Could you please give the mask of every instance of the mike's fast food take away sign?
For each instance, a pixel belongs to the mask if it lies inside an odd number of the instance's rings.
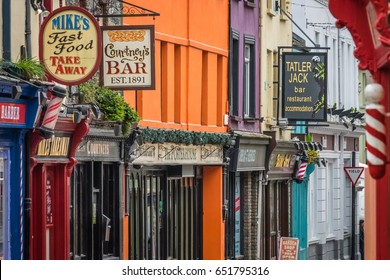
[[[60,8],[52,12],[43,23],[40,32],[40,59],[46,68],[47,76],[54,81],[66,85],[77,85],[91,78],[99,68],[101,60],[101,33],[99,25],[95,18],[86,10],[82,8],[73,6],[69,6]]]

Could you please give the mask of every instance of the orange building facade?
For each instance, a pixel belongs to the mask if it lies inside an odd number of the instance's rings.
[[[132,159],[125,176],[126,185],[123,190],[124,213],[123,224],[123,259],[224,259],[224,202],[225,150],[227,142],[214,139],[228,139],[226,117],[228,113],[228,79],[229,1],[185,0],[168,0],[164,1],[146,0],[135,0],[131,3],[161,14],[155,17],[124,17],[123,25],[155,25],[155,90],[124,91],[124,98],[138,112],[142,119],[139,123],[140,134],[143,138],[140,144],[133,144],[127,152]],[[182,140],[190,135],[198,138],[198,141]],[[158,141],[162,136],[165,141]]]

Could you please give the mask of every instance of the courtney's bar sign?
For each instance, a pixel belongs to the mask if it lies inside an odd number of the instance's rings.
[[[326,109],[327,99],[327,53],[283,53],[282,66],[283,64],[282,75],[282,117],[290,120],[315,121],[326,121],[327,107]]]
[[[103,46],[102,69],[100,72],[102,81],[104,86],[115,89],[155,89],[154,54],[154,26],[106,26],[102,28]]]
[[[25,124],[26,106],[25,104],[21,104],[11,103],[0,102],[0,122],[3,123],[10,123]]]
[[[66,85],[77,85],[91,78],[99,68],[101,59],[101,34],[99,25],[95,18],[86,10],[82,8],[73,6],[58,8],[48,16],[42,25],[40,32],[40,59],[46,68],[46,72],[51,79],[59,83]]]

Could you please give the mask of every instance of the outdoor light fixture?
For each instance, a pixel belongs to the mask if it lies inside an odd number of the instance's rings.
[[[327,165],[327,163],[326,159],[323,158],[319,161],[321,161],[321,163],[325,168]]]
[[[13,85],[15,86],[12,86],[12,96],[11,94],[12,99],[19,99],[22,93],[22,91],[21,86],[17,85]]]
[[[344,116],[341,118],[341,120],[343,125],[347,128],[349,128],[348,124]]]
[[[362,119],[364,117],[365,113],[361,113],[359,112],[355,117],[355,119]]]
[[[38,15],[42,13],[42,12],[41,8],[37,5],[35,0],[30,0],[30,3],[36,14],[38,14]]]
[[[73,122],[77,124],[81,122],[82,118],[82,112],[80,111],[73,111],[73,113],[72,118]]]
[[[350,118],[354,118],[360,113],[358,112],[353,112],[349,114],[346,116]]]
[[[44,5],[42,0],[40,0],[40,8],[42,12],[42,15],[43,17],[47,17],[50,13],[46,8]]]
[[[332,111],[332,115],[338,115],[344,110],[342,109],[337,109]]]
[[[351,109],[347,110],[346,110],[340,113],[339,115],[340,117],[347,116],[351,113]]]

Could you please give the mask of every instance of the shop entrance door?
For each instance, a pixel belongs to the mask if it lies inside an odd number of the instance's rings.
[[[9,195],[8,181],[9,177],[8,172],[8,160],[9,150],[7,149],[0,148],[0,260],[7,259],[9,258],[9,236],[8,231],[9,227],[8,220],[8,204],[9,200],[8,193]]]
[[[291,237],[291,184],[286,180],[270,180],[268,187],[264,188],[265,193],[264,197],[265,197],[263,212],[265,216],[265,255],[266,259],[274,260],[279,258],[279,243],[281,237]]]
[[[129,215],[129,259],[170,259],[189,260],[202,258],[202,187],[201,180],[195,177],[187,178],[166,178],[165,173],[156,171],[151,171],[143,173],[134,172],[128,177],[127,204],[127,211]]]
[[[71,259],[119,259],[120,255],[120,240],[119,213],[120,209],[119,200],[119,173],[118,166],[112,163],[92,162],[87,163],[81,163],[76,166],[72,175],[71,198],[71,223],[70,227],[71,233]]]

